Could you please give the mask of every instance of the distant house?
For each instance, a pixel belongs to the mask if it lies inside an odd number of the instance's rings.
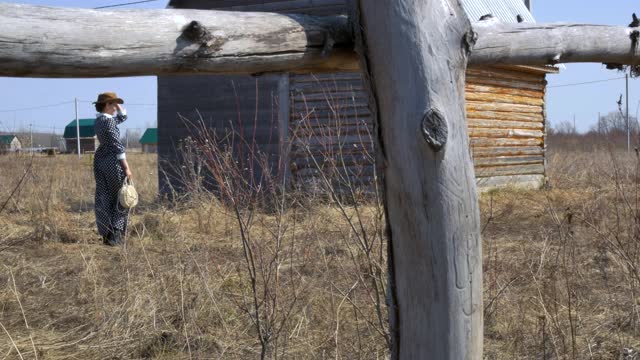
[[[20,151],[22,147],[21,143],[16,135],[12,134],[6,135],[0,135],[0,154],[3,154],[12,152],[16,152]]]
[[[79,120],[80,146],[81,153],[89,152],[93,152],[97,149],[98,141],[95,132],[95,118]],[[77,135],[76,120],[72,120],[65,128],[64,137],[67,151],[70,152],[77,153]]]
[[[139,141],[142,146],[142,152],[147,153],[157,153],[158,137],[158,128],[148,128],[140,139]]]

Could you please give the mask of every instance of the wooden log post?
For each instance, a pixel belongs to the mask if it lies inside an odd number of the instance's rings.
[[[361,0],[356,3],[356,35],[363,68],[368,79],[378,122],[378,162],[383,168],[388,227],[391,245],[389,255],[392,301],[391,311],[392,359],[480,359],[482,355],[483,334],[481,248],[477,194],[465,123],[464,90],[467,53],[471,45],[471,25],[457,1],[413,0],[375,1]]]

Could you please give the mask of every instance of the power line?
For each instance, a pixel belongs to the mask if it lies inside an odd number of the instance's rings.
[[[561,84],[562,85],[547,86],[547,88],[553,88],[566,87],[583,85],[590,84],[605,82],[623,79],[626,77],[618,77],[616,78],[604,79],[577,83]]]
[[[4,110],[0,110],[0,113],[14,112],[31,110],[52,107],[73,103],[73,101],[66,101],[68,102],[63,102],[55,104],[44,105],[32,107],[24,108],[12,109]]]
[[[108,5],[104,6],[96,7],[93,9],[101,9],[117,7],[125,6],[130,5],[145,3],[157,1],[160,1],[158,0],[140,0],[142,1],[137,1],[126,3],[116,4],[112,5]]]

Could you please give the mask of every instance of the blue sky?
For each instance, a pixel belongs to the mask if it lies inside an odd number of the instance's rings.
[[[0,130],[7,131],[26,129],[33,123],[34,131],[48,132],[55,131],[59,133],[64,126],[74,118],[73,98],[80,98],[79,113],[81,118],[93,117],[95,112],[90,102],[101,92],[110,90],[116,92],[125,99],[130,118],[125,127],[142,129],[156,124],[156,97],[157,87],[155,77],[88,79],[28,79],[0,77]],[[547,91],[547,116],[552,125],[564,121],[572,121],[575,115],[578,131],[585,131],[596,122],[598,112],[605,113],[617,110],[616,102],[620,94],[624,94],[625,86],[624,79],[577,86],[555,87],[561,85],[624,77],[621,73],[606,70],[602,64],[567,64],[560,75],[548,75],[549,87]],[[575,22],[626,25],[630,22],[632,12],[640,12],[640,3],[617,0],[533,0],[533,14],[538,22]],[[129,0],[22,0],[21,3],[41,5],[90,8],[133,1]],[[629,113],[634,116],[640,102],[640,79],[629,79]],[[167,0],[159,0],[153,2],[128,6],[121,8],[164,8]],[[39,109],[10,111],[48,104],[61,104],[56,106]],[[0,2],[18,2],[1,0]]]

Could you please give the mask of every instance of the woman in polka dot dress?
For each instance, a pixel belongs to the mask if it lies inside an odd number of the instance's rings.
[[[93,169],[96,183],[95,202],[95,213],[98,232],[102,236],[104,244],[112,246],[122,244],[126,230],[128,218],[128,210],[120,206],[118,202],[118,193],[123,184],[125,177],[131,179],[132,174],[126,159],[125,148],[120,140],[120,133],[117,126],[127,119],[126,110],[120,106],[125,102],[112,92],[108,92],[99,95],[97,100],[94,104],[98,113],[95,125],[95,131],[100,144],[95,153]]]

